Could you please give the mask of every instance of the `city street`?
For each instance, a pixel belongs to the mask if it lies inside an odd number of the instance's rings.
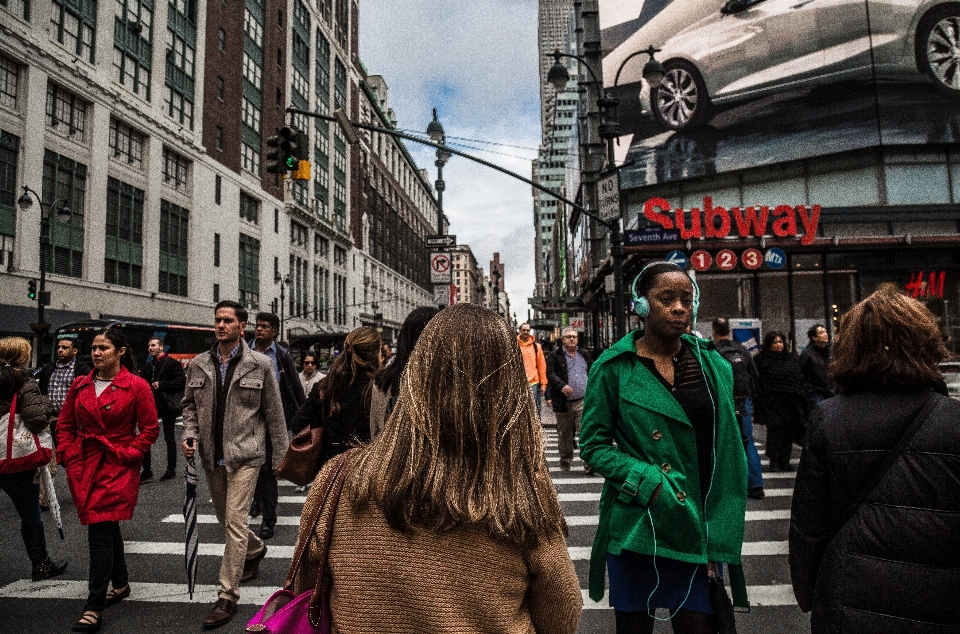
[[[132,589],[132,597],[105,611],[102,632],[135,632],[142,634],[202,631],[201,622],[215,598],[217,574],[224,541],[203,483],[197,499],[200,525],[200,560],[197,589],[192,602],[187,595],[183,565],[182,477],[168,482],[154,481],[143,486],[134,520],[122,524]],[[54,558],[68,557],[70,564],[66,573],[57,579],[36,583],[29,581],[30,564],[20,540],[17,516],[7,496],[0,496],[0,514],[3,518],[0,549],[4,553],[0,570],[0,613],[4,614],[3,631],[66,632],[81,614],[86,593],[87,556],[86,529],[80,526],[63,479],[58,477],[57,490],[63,508],[65,541],[60,542],[48,512],[44,514],[49,550]],[[749,614],[737,614],[740,633],[789,634],[809,632],[809,617],[798,610],[789,583],[786,542],[794,473],[779,473],[766,476],[766,500],[748,500],[744,565],[751,602],[754,606]],[[547,432],[547,457],[570,528],[569,547],[586,599],[579,632],[583,634],[613,633],[613,612],[605,602],[595,603],[586,598],[590,547],[596,528],[601,478],[584,474],[580,460],[575,459],[571,472],[560,471],[552,412],[543,411]],[[258,579],[243,587],[239,610],[233,622],[218,631],[239,633],[260,605],[283,582],[293,551],[304,493],[296,493],[290,483],[281,483],[279,521]],[[656,632],[671,632],[669,624],[658,624]],[[758,428],[758,443],[762,443],[764,428]],[[794,464],[800,452],[795,448]]]

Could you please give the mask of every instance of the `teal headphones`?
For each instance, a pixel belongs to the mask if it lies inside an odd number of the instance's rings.
[[[650,309],[649,301],[646,296],[638,296],[636,288],[639,280],[650,267],[657,265],[667,265],[686,275],[685,271],[679,266],[671,262],[661,261],[655,261],[645,265],[634,279],[631,288],[634,310],[641,319],[645,319],[649,315]],[[688,276],[691,282],[693,288],[692,317],[691,325],[695,327],[700,301],[700,290],[694,278]]]

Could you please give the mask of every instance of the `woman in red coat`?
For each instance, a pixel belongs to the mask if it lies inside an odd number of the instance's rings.
[[[141,461],[159,433],[158,418],[152,393],[148,384],[122,364],[121,360],[132,362],[128,344],[121,330],[110,328],[94,338],[92,349],[94,372],[77,379],[71,387],[61,410],[57,427],[57,459],[64,467],[71,493],[81,524],[87,525],[90,557],[89,592],[84,615],[72,628],[75,632],[93,633],[100,629],[102,609],[129,596],[130,591],[119,522],[132,518],[138,495]],[[107,587],[111,581],[112,589],[108,594]]]

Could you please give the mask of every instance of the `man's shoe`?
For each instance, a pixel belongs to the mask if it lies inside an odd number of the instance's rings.
[[[203,624],[206,629],[211,629],[222,626],[230,621],[236,612],[237,606],[235,602],[220,597],[215,603],[211,611],[204,620]]]
[[[249,513],[250,517],[257,517],[261,515],[261,511],[259,505],[255,503],[252,505]]]
[[[592,469],[588,464],[584,463],[583,467],[585,474],[593,474],[593,470]]]
[[[764,499],[765,495],[764,488],[762,487],[752,487],[754,488],[749,488],[747,493],[750,498],[759,500]]]
[[[168,470],[160,477],[161,481],[166,481],[174,479],[176,477],[176,473],[175,470]]]
[[[570,471],[571,467],[571,465],[569,461],[565,461],[561,460],[560,465],[560,469],[563,471]]]
[[[145,470],[140,473],[140,484],[152,481],[154,476],[152,471]]]
[[[260,529],[258,535],[261,539],[269,539],[273,537],[275,533],[275,529],[269,526],[263,525]]]
[[[244,564],[243,573],[241,579],[241,583],[246,583],[256,578],[259,572],[259,566],[266,554],[267,548],[265,544],[263,550],[253,558],[245,560]]]

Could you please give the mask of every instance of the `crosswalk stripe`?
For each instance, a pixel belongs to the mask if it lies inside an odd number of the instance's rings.
[[[790,510],[774,510],[772,511],[747,511],[745,515],[745,520],[749,522],[754,521],[789,520],[791,515]],[[565,517],[568,526],[596,526],[599,522],[599,515],[573,515]]]
[[[760,541],[756,542],[744,542],[741,551],[741,556],[753,556],[786,555],[789,551],[787,541]],[[582,561],[589,560],[592,548],[592,546],[568,546],[568,551],[573,561]]]
[[[593,492],[559,492],[558,497],[561,502],[568,501],[599,501],[601,497],[601,492],[597,491]],[[793,495],[793,489],[765,489],[765,497],[789,497]]]
[[[281,526],[299,526],[300,520],[300,516],[278,516],[276,525]],[[198,524],[218,524],[215,514],[197,514],[197,520]],[[184,524],[185,522],[182,514],[171,514],[161,519],[161,523],[169,523]],[[248,518],[248,524],[257,525],[261,523],[261,518],[251,518]]]
[[[768,607],[797,605],[791,584],[776,584],[767,586],[747,586],[747,595],[752,607]],[[587,589],[581,589],[584,610],[606,610],[611,609],[607,595],[599,602],[591,600]]]

